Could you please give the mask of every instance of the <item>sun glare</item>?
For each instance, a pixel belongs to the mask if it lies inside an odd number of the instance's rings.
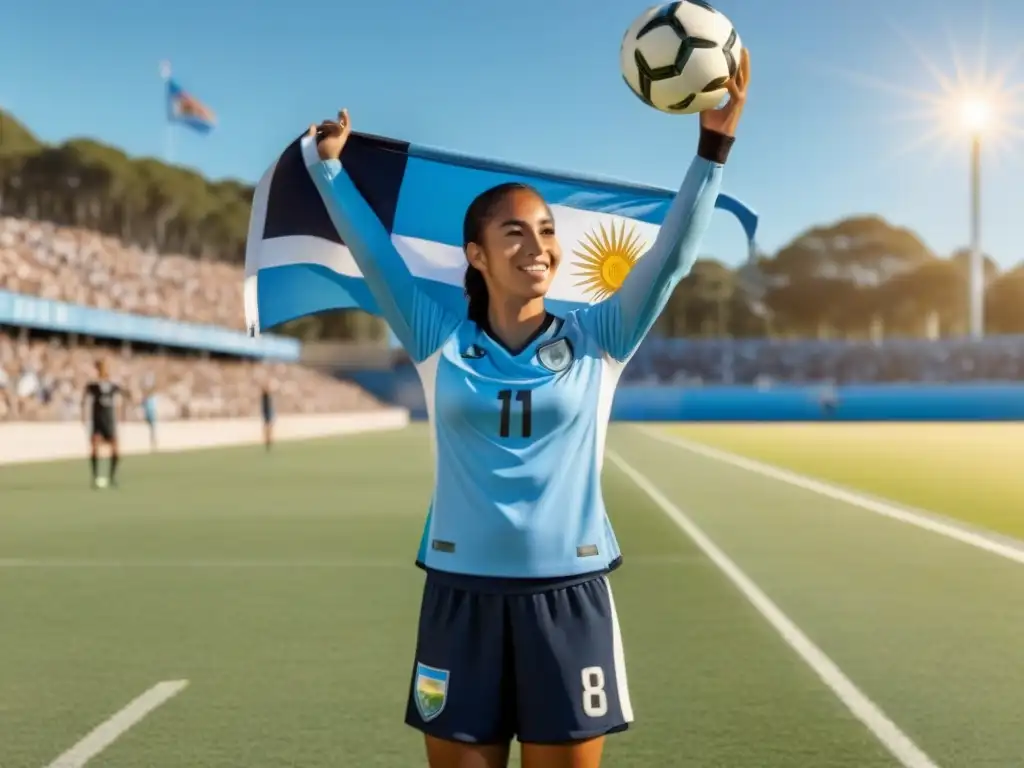
[[[960,104],[960,116],[963,127],[973,134],[983,133],[991,123],[992,117],[992,106],[987,100],[979,98],[970,98]]]
[[[978,46],[973,66],[967,66],[952,36],[947,32],[948,50],[929,52],[890,19],[889,24],[906,50],[918,59],[920,70],[932,84],[920,89],[862,73],[843,70],[836,73],[873,90],[885,91],[900,97],[904,107],[893,110],[882,120],[911,121],[920,126],[903,146],[896,148],[894,154],[903,155],[925,147],[939,145],[933,159],[938,162],[950,154],[962,152],[965,136],[984,137],[986,146],[1004,155],[1018,154],[1024,134],[1020,126],[1024,110],[1024,76],[1016,71],[1024,46],[1000,62],[993,62],[990,55],[992,46],[987,39],[987,22]]]

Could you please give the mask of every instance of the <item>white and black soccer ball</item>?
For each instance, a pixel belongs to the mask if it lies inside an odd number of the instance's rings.
[[[623,77],[630,88],[644,103],[666,113],[677,114],[697,113],[717,106],[727,94],[725,84],[736,73],[742,49],[740,38],[729,19],[702,0],[682,0],[650,8],[638,17],[626,32],[621,45],[620,60]]]

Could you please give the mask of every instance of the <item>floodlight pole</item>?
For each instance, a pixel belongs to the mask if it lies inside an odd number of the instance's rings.
[[[971,339],[981,339],[984,335],[984,267],[981,246],[981,203],[980,199],[981,175],[981,134],[977,131],[972,135],[971,146],[970,181],[971,189],[970,255],[968,288],[969,292],[969,330]]]

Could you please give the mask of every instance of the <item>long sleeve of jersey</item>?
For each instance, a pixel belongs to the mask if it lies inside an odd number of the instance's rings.
[[[690,272],[697,257],[700,244],[710,222],[720,187],[725,157],[732,142],[730,137],[703,132],[698,155],[692,162],[683,182],[666,215],[654,243],[631,270],[620,289],[611,297],[580,312],[582,325],[591,332],[608,355],[619,362],[626,362],[633,354],[664,308],[677,285]]]
[[[360,193],[339,160],[329,160],[312,165],[309,170],[335,227],[349,249],[385,319],[415,363],[422,362],[438,349],[461,321],[420,288],[378,217]]]

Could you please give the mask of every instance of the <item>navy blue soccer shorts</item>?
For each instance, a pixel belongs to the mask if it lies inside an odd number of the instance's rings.
[[[429,735],[442,739],[478,744],[504,744],[517,737],[521,743],[564,744],[625,730],[633,719],[620,632],[610,585],[604,576],[557,582],[539,582],[510,591],[510,580],[465,577],[429,571],[423,593],[416,653],[405,723]]]

